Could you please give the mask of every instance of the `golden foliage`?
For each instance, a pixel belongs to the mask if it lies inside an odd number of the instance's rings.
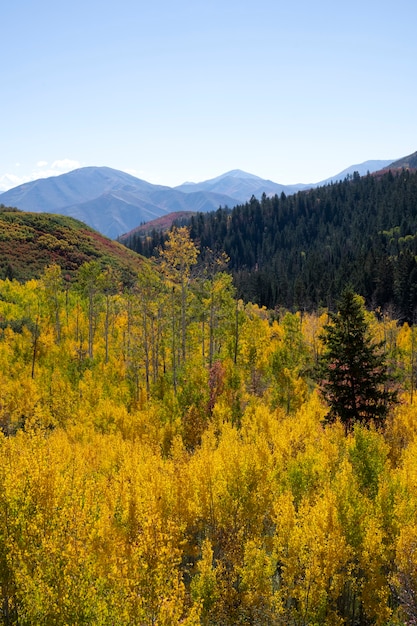
[[[89,308],[89,290],[64,289],[56,267],[50,266],[41,280],[22,285],[7,280],[0,284],[0,590],[3,624],[176,625],[196,626],[275,625],[401,624],[416,618],[413,599],[417,589],[417,447],[415,406],[412,400],[414,347],[411,329],[371,318],[375,334],[389,338],[391,354],[403,381],[402,403],[391,413],[384,433],[357,427],[347,438],[340,423],[323,428],[326,409],[316,392],[311,371],[320,350],[318,335],[326,316],[287,314],[278,322],[257,306],[234,302],[230,282],[222,274],[191,295],[190,271],[197,251],[187,248],[183,267],[169,254],[180,254],[180,229],[164,257],[187,283],[180,316],[170,311],[170,292],[162,278],[147,268],[129,292],[112,291],[104,278],[94,283],[94,301]]]

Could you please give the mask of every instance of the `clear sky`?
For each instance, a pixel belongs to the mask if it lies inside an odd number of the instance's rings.
[[[148,181],[172,186],[187,181],[202,181],[238,168],[282,184],[317,182],[368,159],[396,159],[417,151],[417,0],[349,0],[173,0],[4,0],[0,5],[1,58],[0,153],[0,191],[28,180],[89,165],[104,165],[129,172]]]

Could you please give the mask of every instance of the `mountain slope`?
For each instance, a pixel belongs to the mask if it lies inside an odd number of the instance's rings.
[[[0,195],[0,202],[7,206],[14,206],[24,211],[58,213],[79,219],[109,237],[114,238],[144,222],[152,220],[173,211],[210,211],[222,206],[236,204],[233,198],[217,193],[207,193],[197,190],[189,195],[171,188],[152,184],[120,171],[105,167],[86,167],[58,176],[25,183]]]
[[[267,196],[279,195],[283,192],[287,195],[291,195],[299,191],[343,180],[349,175],[357,172],[361,175],[366,175],[368,171],[371,173],[381,169],[389,165],[393,161],[389,160],[369,160],[360,164],[356,164],[349,167],[335,175],[317,183],[304,184],[284,185],[276,183],[270,180],[266,180],[238,169],[230,171],[215,178],[197,183],[185,183],[175,188],[186,193],[196,192],[196,190],[221,193],[232,197],[239,202],[245,202],[250,199],[252,195],[259,199],[264,192]]]
[[[116,268],[126,282],[136,274],[142,263],[141,258],[120,244],[101,235],[81,222],[66,216],[43,213],[34,213],[17,211],[6,207],[0,207],[0,279],[8,278],[22,281],[39,277],[47,264],[56,263],[70,275],[84,263],[91,260],[98,260],[103,266]]]
[[[402,158],[390,164],[390,169],[402,169],[400,168],[409,169],[417,169],[417,152],[415,152],[408,156]]]
[[[114,239],[142,224],[174,212],[208,212],[217,210],[221,206],[232,207],[239,203],[246,202],[253,196],[260,199],[264,192],[267,196],[279,195],[283,192],[288,196],[302,189],[311,188],[318,185],[282,185],[239,170],[233,170],[210,180],[197,183],[186,183],[175,188],[152,184],[120,171],[105,167],[84,167],[59,176],[29,182],[0,194],[0,202],[7,206],[14,206],[24,211],[58,213],[79,219],[103,234]],[[372,171],[384,162],[368,161],[361,165],[352,167],[324,182],[343,179],[348,173]]]
[[[130,189],[139,190],[143,193],[153,186],[125,173],[105,167],[86,167],[77,169],[65,174],[36,180],[21,185],[1,194],[1,200],[3,204],[15,204],[24,211],[30,206],[31,211],[38,212],[47,211],[53,208],[57,209],[92,200],[115,189],[122,189],[126,191]]]
[[[383,169],[390,165],[393,162],[390,160],[369,160],[362,163],[350,166],[339,173],[318,183],[314,185],[315,187],[324,185],[336,182],[343,181],[347,176],[351,176],[357,171],[361,177],[369,173],[373,173]]]

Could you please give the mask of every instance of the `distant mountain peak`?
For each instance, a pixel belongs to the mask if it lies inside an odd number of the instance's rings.
[[[56,176],[31,181],[0,194],[0,202],[7,206],[15,206],[21,210],[39,213],[43,212],[56,213],[73,217],[87,224],[106,236],[114,239],[142,223],[150,221],[174,211],[216,211],[220,206],[237,204],[235,199],[215,190],[201,190],[196,187],[191,194],[167,187],[149,183],[124,172],[107,167],[99,167],[89,166]]]
[[[173,188],[149,183],[128,173],[105,166],[90,166],[77,169],[65,174],[31,181],[0,194],[0,203],[27,211],[57,213],[73,217],[84,222],[106,236],[114,239],[142,224],[163,216],[181,211],[206,212],[215,211],[221,206],[230,208],[249,201],[252,196],[260,199],[264,193],[268,197],[284,193],[288,195],[342,179],[356,171],[361,175],[378,170],[393,161],[368,161],[351,167],[330,179],[315,184],[283,185],[260,177],[240,169],[234,169],[208,180],[197,183],[189,182]],[[413,167],[417,157],[415,153],[404,159],[394,162],[392,166]]]
[[[265,180],[260,177],[242,170],[240,169],[235,169],[224,173],[214,178],[213,178],[203,182],[208,183],[215,183],[222,180],[227,179],[250,180],[256,181],[260,181]]]

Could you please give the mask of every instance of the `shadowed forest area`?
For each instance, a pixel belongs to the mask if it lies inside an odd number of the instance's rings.
[[[200,263],[207,262],[207,250],[224,251],[230,259],[228,269],[232,273],[239,297],[271,309],[282,306],[291,311],[314,311],[323,306],[334,311],[338,299],[347,283],[363,296],[369,309],[388,311],[397,319],[413,323],[417,304],[417,264],[417,175],[415,171],[403,170],[361,177],[357,173],[343,181],[290,195],[255,198],[232,209],[222,208],[215,212],[190,217],[189,224],[191,237],[201,249]],[[158,255],[158,249],[167,238],[167,234],[155,231],[145,237],[136,232],[124,240],[127,246],[146,256]]]

